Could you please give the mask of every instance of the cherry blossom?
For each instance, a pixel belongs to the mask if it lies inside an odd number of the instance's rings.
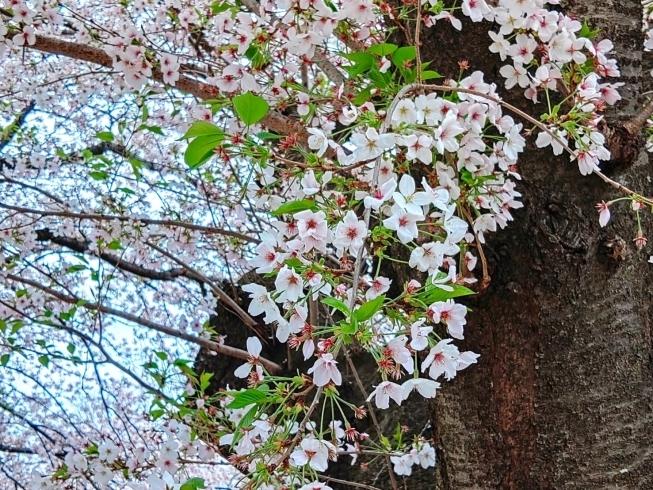
[[[303,466],[307,464],[316,471],[324,471],[328,469],[329,446],[323,441],[313,438],[306,438],[300,443],[300,447],[290,455],[291,464],[298,466]]]
[[[296,302],[303,294],[304,287],[303,284],[303,280],[300,275],[296,273],[293,269],[286,266],[283,266],[278,273],[275,282],[275,286],[281,293],[275,301],[282,303],[286,301]]]
[[[20,386],[42,366],[48,370],[44,386],[66,392],[72,406],[85,391],[116,394],[111,408],[96,400],[82,413],[65,414],[76,422],[52,443],[40,441],[53,454],[66,447],[65,468],[42,462],[31,483],[45,489],[74,486],[86,479],[98,487],[183,488],[189,461],[212,463],[217,456],[217,440],[255,488],[327,489],[315,476],[345,447],[364,459],[364,448],[387,451],[397,475],[411,476],[413,465],[434,466],[436,450],[417,433],[388,447],[357,432],[354,418],[365,415],[334,388],[343,384],[338,364],[353,339],[378,367],[379,383],[369,397],[379,409],[407,402],[413,390],[426,399],[436,396],[442,375],[448,380],[478,361],[478,353],[460,352],[450,337],[463,339],[467,309],[458,297],[487,276],[483,250],[487,234],[507,227],[521,204],[519,162],[528,138],[557,155],[567,152],[584,176],[597,172],[610,155],[601,128],[606,107],[621,100],[620,84],[603,79],[620,75],[610,41],[588,34],[582,23],[543,3],[529,0],[467,0],[448,10],[435,1],[421,2],[423,23],[436,29],[445,21],[461,31],[463,15],[488,26],[487,48],[501,60],[497,78],[460,64],[460,73],[444,73],[443,86],[414,84],[415,65],[397,66],[397,58],[377,46],[387,38],[388,17],[415,20],[415,4],[389,6],[372,0],[220,2],[207,6],[137,1],[101,10],[75,1],[62,8],[15,1],[0,16],[0,48],[9,102],[0,108],[0,116],[11,129],[2,145],[6,192],[0,232],[3,282],[2,332],[12,331],[11,348],[0,347],[1,364],[12,362],[5,386]],[[195,347],[247,361],[234,372],[243,383],[217,392],[185,363]],[[263,357],[261,340],[235,335],[217,330],[224,308],[267,341],[287,342],[289,364],[281,366]],[[86,390],[87,378],[56,386],[79,358],[102,371],[111,363],[121,374],[100,390]],[[24,413],[34,410],[49,428],[57,426],[60,407],[23,400],[16,406]],[[387,263],[404,259],[427,280],[389,278]],[[309,411],[332,403],[352,418],[323,425]],[[18,419],[0,423],[0,432],[21,444],[31,429]],[[526,98],[519,119],[502,98],[517,86]],[[616,200],[597,204],[600,226],[608,223]],[[305,360],[317,356],[309,370],[291,364],[292,351],[300,349]],[[640,196],[627,199],[637,217],[651,202]],[[412,377],[424,351],[436,342],[420,365],[430,378]],[[157,395],[148,415],[141,400],[144,392]],[[643,247],[647,241],[639,223],[632,246]],[[117,360],[92,361],[99,351],[114,356],[119,345]],[[248,295],[246,308],[235,283]],[[153,428],[140,440],[141,427]],[[650,30],[644,46],[653,47]]]
[[[374,159],[378,157],[387,149],[394,147],[395,141],[394,135],[390,134],[379,134],[376,129],[371,127],[363,134],[357,133],[352,136],[350,140],[353,145],[355,145],[357,149],[354,153],[354,162]]]
[[[323,211],[314,212],[310,210],[306,210],[295,214],[294,216],[297,221],[298,234],[304,245],[305,252],[308,252],[314,248],[322,252],[326,253],[326,246],[329,236],[329,232],[325,218],[327,217]]]
[[[389,408],[389,401],[391,397],[399,406],[403,400],[403,390],[401,386],[395,383],[389,381],[385,381],[381,383],[372,391],[367,399],[368,402],[374,397],[376,406],[381,409],[385,409]]]
[[[440,388],[440,383],[424,378],[411,378],[404,382],[402,386],[404,400],[407,399],[412,391],[417,390],[419,394],[425,398],[434,398],[436,395],[436,390]]]
[[[335,230],[335,238],[332,244],[339,249],[348,249],[351,255],[357,256],[358,252],[363,245],[367,230],[364,222],[358,219],[356,213],[350,210],[345,216],[342,222],[338,223]]]
[[[463,339],[463,328],[466,322],[465,318],[466,312],[466,308],[459,304],[455,304],[452,299],[445,302],[436,302],[429,306],[428,310],[428,314],[434,323],[444,322],[447,326],[448,331],[454,338]]]
[[[247,340],[247,351],[251,359],[246,363],[242,365],[236,370],[234,374],[240,378],[246,378],[250,373],[252,369],[257,363],[262,350],[262,345],[259,339],[255,337],[249,337]]]
[[[327,353],[321,355],[312,367],[306,372],[309,374],[314,373],[313,380],[317,386],[324,386],[330,382],[340,385],[342,382],[342,377],[340,372],[337,367],[337,363],[331,354]]]
[[[307,130],[311,135],[308,139],[309,149],[317,150],[317,156],[323,156],[328,148],[328,139],[324,133],[320,129],[314,128],[308,128]]]
[[[383,225],[389,229],[397,232],[397,236],[402,243],[407,243],[417,238],[418,234],[417,221],[424,221],[424,217],[421,213],[417,214],[411,213],[401,208],[397,205],[393,205],[390,217],[383,220]]]
[[[422,363],[421,371],[424,372],[429,368],[429,376],[436,381],[443,373],[447,379],[451,379],[456,376],[457,363],[459,352],[458,348],[450,344],[453,339],[444,339],[434,346]]]
[[[411,339],[410,346],[413,350],[419,351],[423,350],[428,347],[428,335],[433,331],[433,327],[428,326],[424,327],[420,326],[425,322],[425,319],[421,319],[411,325],[410,329]]]
[[[601,227],[605,227],[610,220],[610,216],[609,203],[603,201],[596,205],[598,212],[599,210],[600,215],[599,219],[599,223]]]
[[[249,313],[255,316],[262,314],[266,314],[264,320],[269,323],[277,319],[280,315],[279,309],[265,287],[257,284],[251,284],[243,285],[242,290],[249,293],[252,300],[249,306]]]
[[[464,129],[459,123],[455,114],[449,111],[434,134],[434,145],[438,152],[443,155],[445,150],[450,152],[458,150],[459,146],[459,142],[455,137],[463,133]]]
[[[392,280],[388,278],[378,276],[374,278],[370,287],[366,292],[365,297],[367,300],[371,300],[379,296],[388,291]]]

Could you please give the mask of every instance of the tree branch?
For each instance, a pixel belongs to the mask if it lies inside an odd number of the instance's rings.
[[[179,277],[188,277],[188,271],[182,268],[172,269],[168,271],[158,271],[149,269],[138,265],[134,263],[125,261],[115,255],[107,253],[100,253],[99,258],[119,269],[149,279],[166,281],[173,280]],[[79,253],[85,253],[89,251],[89,242],[60,236],[56,236],[48,229],[36,229],[37,241],[48,241]]]
[[[6,274],[4,278],[17,282],[31,286],[44,292],[66,303],[76,305],[88,310],[101,312],[127,320],[131,322],[171,336],[182,339],[205,348],[211,351],[248,361],[250,357],[248,352],[240,349],[215,342],[174,329],[154,322],[129,313],[100,305],[96,303],[85,302],[73,295],[67,295],[30,279],[19,277],[12,274]],[[275,363],[267,359],[259,357],[261,364],[269,373],[276,374],[282,372],[282,367]]]
[[[343,74],[328,58],[327,52],[323,49],[317,46],[314,54],[313,61],[318,67],[327,77],[333,83],[338,86],[345,84],[347,80]],[[240,3],[253,13],[259,15],[261,11],[261,4],[256,0],[240,0]],[[282,24],[279,18],[273,14],[271,14],[271,18],[279,22],[281,28],[288,28],[289,26]]]
[[[101,49],[87,45],[83,45],[46,36],[36,36],[36,41],[34,45],[26,45],[27,48],[91,63],[107,67],[113,67],[113,59]],[[276,111],[270,111],[259,123],[280,134],[287,135],[302,132],[302,124]],[[174,88],[180,91],[185,92],[203,100],[214,98],[217,92],[217,88],[181,74]],[[163,73],[157,68],[152,68],[153,79],[163,84]]]
[[[204,232],[208,234],[219,234],[240,239],[247,242],[258,244],[260,240],[240,233],[213,227],[204,226],[195,224],[172,220],[159,220],[140,217],[136,217],[113,215],[107,215],[92,213],[75,213],[66,211],[40,210],[10,205],[0,202],[0,208],[11,210],[27,214],[36,214],[42,216],[55,216],[80,219],[86,219],[100,221],[110,221],[115,220],[124,222],[134,220],[149,225],[153,225],[179,227]]]
[[[217,296],[239,316],[248,327],[253,328],[260,338],[260,334],[255,330],[259,325],[257,321],[255,320],[246,312],[226,293],[221,289],[212,281],[200,272],[173,255],[156,245],[146,241],[146,244],[168,258],[181,265],[183,269],[187,271],[187,274],[208,285]]]
[[[29,448],[23,447],[17,447],[0,444],[0,452],[4,452],[20,454],[38,454],[36,451]]]

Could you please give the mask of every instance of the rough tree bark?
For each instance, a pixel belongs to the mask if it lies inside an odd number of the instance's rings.
[[[481,353],[480,363],[443,388],[432,409],[439,459],[436,489],[562,489],[653,488],[653,457],[649,437],[653,424],[653,402],[651,350],[650,270],[646,263],[647,250],[637,253],[634,247],[635,223],[625,206],[614,209],[612,222],[604,229],[599,228],[595,203],[619,196],[595,177],[580,177],[576,164],[530,147],[518,166],[524,179],[517,188],[523,193],[525,206],[506,230],[495,235],[485,249],[490,261],[492,281],[488,290],[467,303],[472,309],[464,347]],[[641,4],[636,1],[578,0],[564,4],[563,9],[601,28],[601,36],[613,40],[626,86],[622,90],[623,100],[613,112],[609,123],[613,126],[637,113],[650,75],[642,66]],[[490,75],[498,73],[499,59],[487,53],[486,27],[466,25],[461,33],[449,27],[436,30],[424,40],[423,57],[445,73],[455,73],[457,59],[441,60],[441,53],[459,53],[470,61],[470,70],[480,69]],[[649,196],[652,192],[649,158],[640,145],[630,167],[614,169],[613,177]],[[623,258],[615,254],[615,248],[624,247]],[[651,232],[650,221],[644,224],[646,234]]]
[[[651,337],[651,271],[645,260],[650,247],[639,253],[634,248],[635,223],[626,206],[615,207],[611,223],[601,230],[594,204],[618,196],[595,176],[581,177],[575,163],[534,148],[532,143],[518,165],[523,178],[517,189],[524,194],[525,209],[518,211],[507,229],[492,236],[485,248],[492,279],[489,289],[466,302],[472,309],[462,347],[482,354],[478,364],[465,371],[452,382],[444,384],[433,405],[408,405],[397,411],[383,413],[382,425],[390,427],[408,414],[412,432],[421,432],[430,417],[434,430],[427,429],[425,436],[434,436],[439,458],[436,469],[406,480],[406,488],[430,488],[458,490],[507,489],[515,490],[653,488],[653,450],[649,440],[653,425],[653,365]],[[621,90],[624,100],[615,108],[608,122],[612,127],[636,114],[643,104],[642,93],[649,89],[651,60],[642,56],[641,9],[639,1],[573,0],[561,7],[601,28],[600,36],[613,40],[626,86]],[[465,21],[462,33],[440,22],[436,29],[422,30],[422,59],[444,75],[457,76],[459,59],[468,59],[471,71],[480,69],[501,86],[499,58],[488,52],[488,24],[476,25]],[[634,152],[636,159],[629,165],[613,168],[611,177],[646,195],[653,195],[649,160],[639,140]],[[363,473],[344,464],[337,471],[337,476],[390,489],[388,478],[375,467]],[[370,386],[375,383],[373,367],[358,359],[357,364]],[[399,282],[415,272],[396,268],[385,272]],[[526,110],[532,110],[517,91],[508,99]],[[209,361],[202,355],[200,369],[213,370],[220,357]],[[242,332],[242,324],[225,322],[225,328]],[[644,222],[645,236],[653,231],[649,218]],[[223,370],[225,375],[240,363]]]

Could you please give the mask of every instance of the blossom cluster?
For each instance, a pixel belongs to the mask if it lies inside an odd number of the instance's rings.
[[[458,299],[490,281],[482,251],[488,234],[506,227],[521,206],[519,160],[528,136],[537,130],[536,146],[569,153],[583,175],[599,171],[600,161],[610,159],[599,125],[606,107],[619,101],[618,84],[600,81],[619,74],[609,40],[598,41],[587,25],[549,7],[556,0],[463,0],[458,8],[445,9],[440,1],[422,0],[420,17],[428,27],[446,21],[461,30],[460,13],[475,22],[493,22],[488,49],[506,64],[499,69],[507,91],[518,86],[538,109],[535,116],[516,112],[502,101],[503,88],[462,63],[460,75],[433,86],[421,82],[437,78],[437,60],[420,60],[418,48],[387,43],[388,21],[417,15],[410,1],[396,9],[375,0],[281,0],[122,2],[102,9],[85,0],[60,4],[38,1],[6,0],[0,14],[0,59],[11,83],[1,82],[3,92],[14,94],[11,104],[0,106],[0,117],[14,127],[0,145],[6,189],[23,185],[3,207],[0,235],[3,286],[0,292],[0,365],[14,365],[19,354],[43,366],[111,363],[133,382],[158,396],[149,416],[171,418],[158,449],[125,448],[105,438],[83,450],[68,451],[63,464],[32,482],[40,488],[60,488],[87,477],[99,486],[139,480],[150,488],[176,488],[189,462],[215,462],[219,448],[256,488],[330,489],[317,475],[346,454],[355,462],[372,454],[389,456],[393,471],[402,477],[436,464],[432,443],[417,435],[406,441],[401,429],[394,439],[357,432],[356,421],[370,408],[385,410],[418,397],[431,398],[460,371],[477,362],[478,355],[455,345],[466,336],[467,308]],[[244,361],[234,372],[249,388],[209,394],[174,346],[160,339],[161,334],[219,351],[230,339],[204,321],[216,313],[216,298],[229,299],[220,284],[252,268],[264,278],[241,287],[250,296],[247,309],[237,313],[247,324],[265,323],[276,341],[300,352],[307,369],[293,376],[269,370],[259,338],[249,337],[245,350],[227,350]],[[380,376],[376,385],[363,387],[368,408],[353,405],[338,392],[347,377],[342,365],[354,344],[375,362]],[[44,136],[40,119],[28,116],[33,107],[51,116],[55,130]],[[158,347],[146,360],[129,336]],[[608,222],[610,201],[599,206],[601,226]],[[122,335],[126,324],[150,333]],[[402,284],[393,263],[411,272]],[[636,214],[645,204],[633,199]],[[57,71],[46,70],[55,58]]]

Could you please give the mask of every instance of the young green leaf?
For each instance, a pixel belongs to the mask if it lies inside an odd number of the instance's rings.
[[[110,132],[99,132],[97,133],[96,134],[96,138],[100,139],[102,141],[108,142],[112,142],[114,141],[114,137],[112,133]]]
[[[216,135],[224,135],[224,132],[218,127],[214,124],[203,120],[199,120],[194,123],[187,131],[181,139],[189,139],[194,138],[199,136]]]
[[[188,480],[180,486],[180,490],[195,490],[202,489],[206,488],[205,481],[201,478],[195,477]]]
[[[349,316],[350,312],[349,308],[341,301],[335,298],[331,297],[325,297],[322,301],[322,303],[335,309],[339,311],[348,316]]]
[[[385,299],[385,295],[381,295],[365,303],[358,309],[354,313],[355,318],[360,322],[366,321],[374,316],[378,312],[382,305]]]
[[[249,126],[259,122],[268,113],[269,105],[265,99],[250,92],[234,97],[233,102],[234,109],[237,114],[244,123]]]
[[[406,63],[406,62],[414,60],[416,57],[416,51],[414,46],[405,46],[397,49],[394,53],[392,57],[392,61],[394,65],[400,68],[404,68]]]
[[[305,199],[304,200],[288,202],[280,206],[275,210],[270,213],[275,216],[279,216],[285,214],[291,214],[305,210],[310,209],[316,210],[315,202],[311,200]]]
[[[214,153],[215,148],[219,146],[224,140],[224,134],[214,134],[212,135],[207,135],[199,136],[192,141],[188,146],[184,155],[184,159],[187,165],[192,169],[198,168],[201,165],[210,159]]]
[[[382,44],[377,44],[369,47],[367,50],[369,53],[374,54],[380,56],[386,56],[391,54],[397,50],[398,46],[394,44],[388,43],[380,43]]]
[[[264,392],[258,389],[250,389],[243,391],[236,394],[233,401],[226,407],[232,409],[237,409],[245,407],[251,404],[259,403],[267,398],[267,393]]]

